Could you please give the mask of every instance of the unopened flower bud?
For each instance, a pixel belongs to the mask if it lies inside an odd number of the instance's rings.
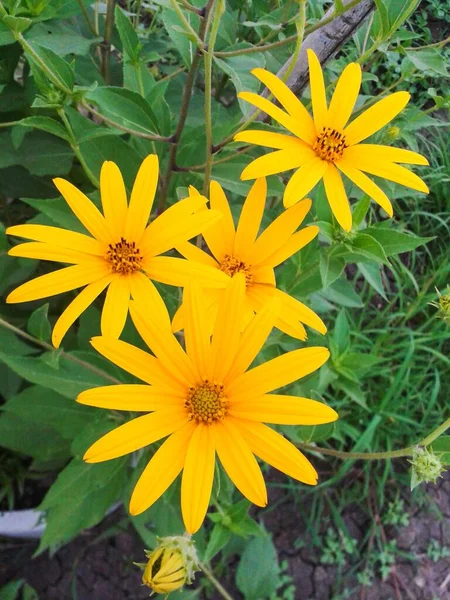
[[[400,135],[401,131],[399,127],[395,126],[390,126],[386,131],[386,135],[387,141],[395,141]]]
[[[438,296],[437,302],[434,301],[429,303],[439,309],[438,316],[444,320],[448,324],[450,324],[450,287],[445,295],[443,295],[436,289]]]
[[[186,583],[190,584],[194,578],[195,571],[199,570],[197,556],[193,541],[186,537],[182,536],[175,536],[171,537],[158,538],[158,546],[152,551],[144,551],[148,559],[147,564],[141,565],[144,569],[142,580],[144,585],[148,586],[154,593],[166,595],[183,587]]]
[[[412,463],[412,471],[411,490],[420,483],[424,482],[426,483],[431,482],[436,483],[437,478],[441,476],[441,473],[445,471],[445,469],[438,455],[435,454],[427,448],[417,447],[413,450],[412,460],[408,462]]]

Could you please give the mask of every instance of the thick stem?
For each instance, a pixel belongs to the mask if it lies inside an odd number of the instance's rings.
[[[105,25],[104,36],[101,46],[102,50],[101,72],[106,84],[109,85],[110,81],[110,72],[109,68],[110,64],[111,44],[114,22],[114,12],[115,0],[107,0],[107,5]]]
[[[212,572],[208,569],[204,563],[199,563],[200,568],[222,597],[226,600],[233,600],[232,596],[228,593],[222,585],[215,577]]]

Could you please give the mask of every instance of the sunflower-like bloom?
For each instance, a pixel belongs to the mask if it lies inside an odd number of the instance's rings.
[[[238,489],[252,502],[260,506],[266,506],[267,494],[264,479],[254,455],[294,478],[310,485],[317,484],[317,473],[300,451],[282,436],[264,423],[313,425],[331,422],[337,418],[336,412],[322,403],[304,398],[269,393],[317,370],[329,357],[328,349],[321,347],[310,347],[292,351],[251,369],[247,370],[262,347],[275,323],[278,300],[274,300],[255,316],[242,333],[240,325],[244,312],[245,278],[239,273],[229,284],[222,299],[212,337],[206,324],[204,300],[197,283],[185,288],[184,299],[186,314],[184,351],[175,337],[158,319],[148,318],[147,309],[137,301],[131,303],[130,312],[135,326],[154,356],[123,341],[102,337],[93,337],[92,344],[99,353],[149,385],[130,384],[101,387],[82,392],[77,401],[83,404],[110,409],[145,412],[150,413],[129,421],[103,436],[86,451],[83,459],[89,463],[97,463],[125,455],[169,436],[155,453],[141,475],[132,493],[129,510],[133,516],[141,513],[154,503],[183,470],[181,486],[181,508],[186,530],[192,534],[200,528],[209,504],[214,475],[216,452],[223,467]]]
[[[266,86],[285,110],[278,107],[267,99],[251,92],[240,92],[239,97],[265,112],[296,137],[273,132],[249,130],[236,134],[235,140],[272,148],[278,150],[253,160],[242,172],[241,179],[246,180],[297,169],[286,186],[284,194],[284,206],[290,207],[304,197],[323,178],[327,198],[333,213],[344,230],[350,231],[352,224],[351,210],[340,172],[374,200],[392,217],[393,211],[391,203],[386,195],[365,173],[381,177],[425,193],[429,191],[424,182],[416,175],[398,163],[417,165],[429,165],[427,159],[421,155],[408,150],[381,145],[360,143],[390,122],[408,103],[411,95],[405,91],[396,92],[380,100],[347,125],[357,99],[361,83],[361,66],[356,63],[350,63],[341,74],[329,107],[327,103],[323,75],[320,63],[313,51],[308,50],[309,71],[313,119],[301,102],[285,84],[273,74],[261,68],[254,69],[252,73]]]
[[[296,231],[310,209],[312,203],[308,198],[287,210],[278,217],[258,236],[266,200],[267,188],[265,178],[260,178],[255,182],[246,199],[242,209],[237,229],[235,229],[229,203],[219,183],[211,181],[210,192],[211,209],[222,212],[223,218],[204,231],[203,235],[212,256],[188,242],[177,245],[177,250],[190,262],[214,269],[215,273],[223,276],[225,286],[236,273],[244,273],[246,282],[245,308],[243,326],[274,297],[278,297],[281,303],[281,310],[275,324],[277,328],[298,339],[306,340],[305,324],[322,333],[326,333],[326,327],[322,321],[310,308],[276,287],[274,268],[305,246],[318,235],[319,229],[315,224]],[[211,331],[216,318],[219,302],[224,290],[214,286],[214,278],[208,288],[203,290],[206,297],[207,318],[210,324]],[[183,327],[184,317],[184,309],[182,305],[175,315],[173,322],[173,330],[177,331]]]
[[[61,315],[54,326],[52,340],[55,347],[59,346],[67,330],[91,303],[108,287],[101,319],[101,330],[103,335],[119,337],[126,321],[130,297],[147,301],[149,314],[164,315],[165,309],[163,302],[151,279],[180,286],[194,276],[201,282],[205,268],[178,258],[159,256],[181,242],[196,236],[221,217],[220,213],[207,210],[199,211],[208,200],[200,194],[177,202],[147,226],[158,181],[158,157],[150,154],[143,162],[136,177],[129,204],[122,176],[116,164],[110,161],[103,163],[100,176],[101,201],[104,215],[100,212],[87,196],[66,180],[58,178],[53,182],[91,236],[51,226],[29,224],[12,226],[6,230],[8,234],[33,240],[14,247],[8,253],[13,256],[39,259],[67,263],[71,265],[55,272],[38,277],[20,286],[9,294],[6,302],[13,303],[31,301],[55,295],[85,286]],[[211,269],[206,281],[210,285],[215,273]]]

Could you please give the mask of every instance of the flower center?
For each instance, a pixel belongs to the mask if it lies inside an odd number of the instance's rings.
[[[109,244],[109,248],[106,255],[106,259],[110,262],[113,272],[121,274],[129,274],[141,268],[142,257],[138,248],[136,248],[135,242],[129,243],[122,237],[119,243],[114,244]]]
[[[211,424],[216,421],[223,419],[227,412],[227,407],[228,403],[223,391],[223,385],[209,382],[206,378],[201,385],[190,387],[185,401],[185,407],[188,411],[191,420],[195,420],[199,423]]]
[[[253,282],[253,276],[251,266],[242,261],[236,257],[235,257],[226,253],[224,258],[220,265],[220,270],[232,277],[237,273],[242,273],[245,275],[246,285],[248,288]]]
[[[348,147],[345,136],[340,132],[329,127],[324,127],[319,135],[313,145],[313,149],[320,158],[324,160],[334,162],[343,156],[344,149]]]

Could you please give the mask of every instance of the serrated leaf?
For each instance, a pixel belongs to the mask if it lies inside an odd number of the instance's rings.
[[[52,82],[57,84],[68,93],[72,91],[74,84],[74,74],[70,65],[52,50],[33,42],[28,42],[32,52],[26,50],[25,54],[33,70],[37,70],[42,75],[42,74]],[[50,78],[48,73],[41,68],[44,63],[48,69],[53,74]]]
[[[39,116],[34,117],[28,117],[23,119],[16,124],[19,126],[29,128],[33,128],[45,131],[65,140],[69,142],[69,137],[66,131],[62,125],[55,120],[49,117]]]
[[[236,584],[247,600],[262,600],[268,598],[276,591],[278,583],[279,567],[276,551],[272,541],[269,536],[262,537],[253,539],[246,547],[240,560],[236,575]]]
[[[124,52],[128,57],[134,61],[138,60],[141,45],[137,34],[129,19],[118,5],[116,5],[115,12],[115,22],[117,29],[118,29]]]
[[[407,233],[385,228],[372,227],[365,230],[363,233],[369,235],[377,241],[382,247],[387,257],[397,254],[410,251],[434,239],[434,237],[420,237]]]

